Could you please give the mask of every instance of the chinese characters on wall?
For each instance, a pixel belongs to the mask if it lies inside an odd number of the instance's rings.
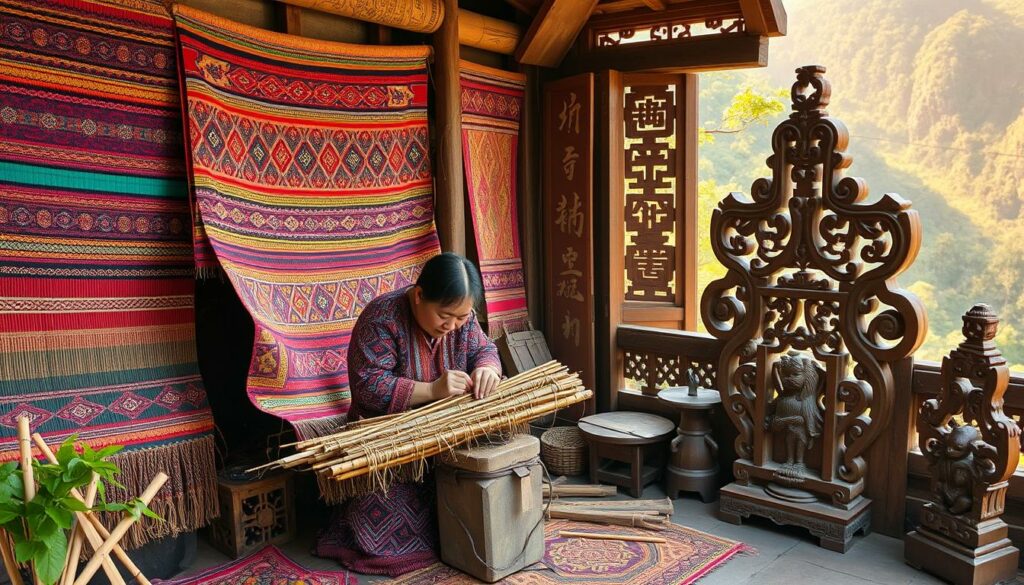
[[[594,389],[594,371],[593,222],[592,166],[593,162],[593,75],[585,74],[550,83],[545,88],[545,109],[544,172],[546,251],[548,279],[547,336],[553,356],[582,374],[584,384]]]

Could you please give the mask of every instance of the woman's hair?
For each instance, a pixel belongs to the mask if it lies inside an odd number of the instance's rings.
[[[447,252],[431,258],[425,265],[415,284],[422,289],[422,298],[427,301],[439,303],[443,307],[454,305],[468,297],[473,299],[474,304],[479,303],[482,297],[482,283],[479,273],[474,265],[467,259],[455,253]]]

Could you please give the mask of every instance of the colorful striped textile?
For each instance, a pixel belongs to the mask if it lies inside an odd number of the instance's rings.
[[[220,265],[255,321],[256,335],[248,381],[248,394],[258,408],[290,421],[303,438],[331,431],[344,421],[350,402],[346,352],[352,328],[361,308],[376,296],[412,284],[424,262],[439,251],[433,220],[432,185],[428,156],[426,47],[369,47],[309,40],[245,26],[181,5],[175,5],[183,81],[187,99],[192,182],[203,226]]]
[[[31,427],[55,445],[73,433],[93,447],[114,444],[127,446],[116,458],[127,490],[108,490],[110,499],[136,497],[160,469],[172,478],[151,506],[167,521],[139,524],[123,542],[133,546],[165,535],[198,529],[218,514],[211,415],[196,361],[193,298],[194,282],[187,193],[182,156],[181,118],[175,67],[172,19],[159,0],[0,0],[0,435],[0,461],[17,459],[16,422],[21,414],[31,417]]]
[[[461,60],[460,65],[463,159],[478,256],[485,292],[486,323],[489,335],[497,338],[503,330],[518,331],[529,328],[523,269],[520,253],[517,216],[516,178],[519,123],[525,87],[525,76]]]

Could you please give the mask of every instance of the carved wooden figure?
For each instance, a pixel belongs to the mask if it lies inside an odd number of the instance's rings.
[[[941,373],[942,391],[938,398],[925,401],[921,407],[917,422],[920,448],[928,460],[932,478],[932,501],[923,507],[918,529],[908,534],[905,540],[905,558],[910,565],[938,574],[956,584],[982,585],[1012,579],[1016,576],[1019,552],[1007,537],[1009,527],[1000,517],[1004,509],[1008,480],[1017,466],[1020,453],[1020,430],[1014,421],[1002,412],[1003,398],[1009,379],[1008,365],[993,341],[998,325],[998,318],[987,305],[979,304],[971,308],[963,318],[965,340],[943,360]]]
[[[735,481],[720,491],[720,517],[736,524],[749,515],[768,517],[777,523],[807,527],[825,548],[845,552],[856,532],[870,528],[870,501],[863,496],[867,466],[864,454],[893,418],[894,382],[890,364],[905,357],[920,345],[925,329],[925,315],[918,300],[898,287],[894,278],[909,266],[921,246],[918,214],[899,195],[887,194],[868,204],[865,181],[842,174],[852,161],[845,153],[850,135],[843,124],[826,113],[831,91],[822,66],[799,67],[791,93],[793,113],[775,129],[772,139],[773,154],[766,160],[773,176],[754,181],[750,198],[736,192],[725,198],[714,212],[711,223],[712,247],[728,274],[706,287],[700,313],[711,334],[725,342],[718,366],[717,382],[723,405],[737,429]]]

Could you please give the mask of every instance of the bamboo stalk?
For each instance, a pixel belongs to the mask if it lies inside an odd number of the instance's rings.
[[[0,529],[0,555],[11,585],[24,585],[19,570],[19,566],[15,558],[14,553],[11,547],[11,543],[6,531]]]
[[[547,511],[548,517],[554,519],[564,519],[601,524],[616,525],[655,530],[662,530],[668,523],[668,518],[658,514],[650,514],[639,512],[622,512],[556,508],[552,506]]]
[[[130,515],[121,520],[115,528],[111,531],[110,535],[95,552],[93,556],[86,565],[81,573],[72,585],[86,585],[99,568],[104,559],[107,559],[117,543],[138,519]],[[169,478],[165,473],[159,471],[138,499],[145,504],[148,505],[152,499],[163,486]]]
[[[553,486],[543,485],[543,497],[602,497],[613,496],[617,494],[617,490],[616,486],[601,485],[595,484],[567,484]]]
[[[672,501],[668,498],[657,500],[608,500],[586,501],[567,501],[559,500],[551,503],[551,508],[566,508],[609,511],[642,511],[669,516],[673,515],[674,509]]]
[[[24,502],[26,505],[34,499],[36,491],[34,476],[32,449],[30,437],[30,419],[23,415],[18,417],[17,421],[18,425],[17,433],[18,439],[21,469],[23,478]],[[35,563],[31,562],[34,582],[37,585],[42,585],[42,582],[35,567]]]
[[[83,530],[86,539],[95,550],[102,544],[103,540],[110,537],[110,533],[95,514],[78,512],[75,516]],[[136,581],[137,585],[151,585],[150,582],[130,558],[120,545],[115,545],[113,550],[115,555]],[[48,462],[56,464],[58,459],[39,433],[34,433],[32,439],[46,458]],[[111,560],[107,559],[104,563],[105,574],[113,580],[122,578]],[[72,489],[70,494],[84,504],[86,500],[78,489]],[[114,576],[110,575],[112,570]]]
[[[666,538],[638,535],[582,532],[561,530],[559,533],[559,537],[607,540],[613,540],[639,542],[658,543],[667,543]]]
[[[72,539],[65,562],[65,568],[60,581],[60,585],[71,585],[74,581],[80,559],[85,529],[81,524],[76,515],[75,522],[72,527]],[[93,473],[90,483],[87,487],[84,502],[85,506],[91,508],[94,504],[98,489],[98,482],[99,478],[98,474]]]

